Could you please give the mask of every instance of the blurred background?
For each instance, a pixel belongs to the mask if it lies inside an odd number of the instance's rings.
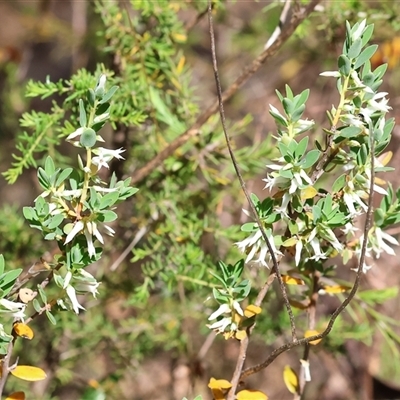
[[[202,394],[204,399],[211,399],[206,386],[211,375],[230,380],[238,353],[238,343],[214,337],[206,329],[208,306],[203,303],[211,293],[210,288],[196,289],[162,276],[162,270],[153,268],[151,252],[164,254],[161,264],[171,261],[175,247],[149,250],[155,239],[145,235],[131,253],[128,248],[139,227],[140,212],[146,201],[144,191],[152,188],[164,195],[159,176],[153,174],[147,181],[138,183],[142,197],[136,198],[121,210],[123,217],[116,239],[107,243],[105,260],[93,269],[102,277],[99,300],[87,299],[85,305],[88,311],[78,317],[61,314],[55,329],[45,319],[33,321],[36,337],[32,343],[18,343],[19,355],[24,364],[35,363],[48,371],[49,379],[43,382],[26,385],[29,399],[179,399]],[[287,83],[296,94],[309,87],[311,91],[305,116],[328,129],[326,112],[338,99],[333,79],[319,77],[320,72],[335,69],[345,35],[345,20],[355,22],[365,18],[376,26],[372,41],[381,46],[371,61],[374,67],[388,62],[388,71],[381,90],[389,93],[392,116],[398,120],[400,100],[400,6],[397,1],[322,1],[311,18],[304,22],[282,49],[259,70],[225,106],[232,128],[249,190],[262,195],[264,166],[272,152],[271,135],[276,128],[268,112],[269,104],[278,105],[275,89],[282,91]],[[0,1],[0,165],[2,173],[10,167],[17,133],[22,131],[18,119],[29,110],[49,112],[54,99],[24,98],[25,85],[28,81],[67,80],[82,67],[93,73],[98,62],[115,71],[117,53],[106,52],[112,38],[103,33],[107,23],[105,2],[57,0]],[[396,289],[375,304],[376,311],[392,320],[358,319],[357,308],[344,314],[332,335],[311,356],[312,379],[306,399],[400,399],[399,330],[395,323],[400,321],[400,302]],[[282,6],[279,1],[221,1],[214,16],[220,72],[223,86],[227,87],[262,50],[277,24]],[[201,189],[204,196],[192,201],[206,202],[217,191],[219,198],[201,217],[219,224],[219,231],[207,227],[200,235],[190,238],[194,247],[199,247],[203,255],[191,254],[188,262],[189,268],[195,259],[206,265],[232,253],[231,240],[240,238],[239,227],[246,220],[241,210],[246,204],[233,174],[221,139],[221,157],[214,168],[228,168],[225,185],[215,187],[193,170],[197,181],[186,190]],[[24,205],[31,205],[39,192],[35,170],[29,169],[11,186],[1,177],[0,248],[9,266],[27,267],[46,253],[55,251],[24,223],[21,210]],[[176,52],[184,55],[193,101],[201,112],[215,100],[216,93],[211,63],[209,35],[205,1],[187,0],[168,4],[181,22],[185,36],[176,39]],[[250,366],[263,360],[271,350],[284,342],[284,331],[287,326],[279,296],[269,299],[272,305],[252,340],[246,365]],[[246,383],[248,387],[263,390],[273,399],[285,400],[292,398],[283,383],[282,372],[286,364],[297,365],[301,349],[282,354],[268,369],[253,376]],[[363,290],[400,287],[399,258],[383,255],[363,278]],[[143,34],[151,25],[139,25],[142,1],[108,1],[131,19],[126,21],[127,36],[130,30]],[[396,124],[389,149],[394,152],[390,166],[400,168],[400,130]],[[133,127],[125,132],[129,146],[139,142],[142,150],[152,151],[150,143],[137,137],[142,131]],[[165,239],[172,234],[161,223],[150,228],[155,236]],[[127,176],[143,165],[145,161],[128,159],[127,168],[121,173]],[[338,298],[327,297],[321,312],[329,315],[338,304]],[[400,175],[395,171],[383,177],[396,188],[400,186]],[[195,230],[188,221],[176,223],[175,229]],[[341,272],[343,279],[354,279],[347,265]],[[17,390],[22,384],[10,378],[9,388]],[[185,160],[192,162],[196,155],[196,146]],[[59,151],[65,155],[72,154],[68,144]],[[143,257],[135,255],[136,248],[145,249]],[[253,276],[266,274],[252,270],[248,273]],[[390,233],[398,238],[400,229],[394,229]],[[151,123],[147,120],[141,127],[148,130]],[[111,132],[108,137],[112,143],[118,143]],[[127,247],[128,251],[123,261],[119,258]],[[153,2],[164,8],[166,2]],[[388,323],[393,331],[381,327]],[[212,126],[219,126],[216,118]]]

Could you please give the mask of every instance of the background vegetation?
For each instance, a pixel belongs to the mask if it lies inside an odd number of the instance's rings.
[[[31,343],[18,342],[18,352],[25,363],[39,365],[50,375],[44,383],[26,386],[36,399],[88,399],[103,393],[110,399],[179,399],[202,394],[204,399],[211,398],[206,385],[211,376],[231,377],[238,351],[236,342],[214,337],[205,324],[216,304],[208,300],[219,260],[234,262],[240,254],[232,244],[242,239],[239,226],[247,219],[241,210],[248,207],[232,169],[216,110],[201,121],[207,109],[216,102],[205,1],[58,2],[43,0],[35,2],[0,2],[0,14],[7,23],[0,26],[0,146],[2,172],[14,164],[5,177],[13,186],[1,181],[2,196],[0,248],[9,266],[26,267],[57,249],[49,248],[23,220],[22,206],[31,205],[38,192],[34,168],[49,154],[62,165],[74,152],[58,143],[70,133],[80,93],[95,83],[100,72],[107,72],[112,83],[118,85],[110,125],[103,129],[110,148],[126,147],[125,163],[115,162],[111,169],[119,178],[131,176],[139,192],[118,211],[122,215],[115,239],[108,239],[103,259],[89,271],[101,282],[99,298],[82,300],[87,310],[78,316],[58,312],[56,329],[43,318],[35,320],[36,339]],[[400,5],[395,1],[324,1],[287,42],[226,104],[229,130],[249,190],[261,194],[266,162],[277,154],[270,138],[276,127],[268,112],[268,104],[278,105],[273,91],[289,83],[295,93],[311,88],[307,117],[321,124],[325,119],[324,111],[337,101],[333,82],[317,78],[320,72],[333,69],[344,39],[345,19],[353,23],[364,18],[375,25],[374,41],[382,45],[372,63],[390,63],[384,89],[388,91],[395,118],[399,99],[399,71],[397,61],[400,54]],[[335,325],[335,329],[313,357],[313,381],[307,398],[348,399],[392,398],[389,390],[400,390],[400,363],[398,355],[398,330],[384,329],[388,321],[368,314],[356,305]],[[283,4],[274,1],[244,2],[218,1],[213,5],[220,73],[226,88],[261,51],[277,24]],[[283,342],[290,326],[280,297],[271,292],[259,320],[248,356],[248,364],[254,364],[275,345]],[[397,291],[387,289],[400,284],[397,258],[381,257],[364,279],[363,290],[373,289],[377,294],[370,304],[374,310],[395,319],[400,312]],[[264,371],[248,379],[250,385],[266,391],[272,400],[290,398],[282,377],[283,368],[296,354],[287,353]],[[266,280],[268,272],[259,268],[246,268],[245,275],[257,284]],[[398,130],[396,125],[391,146],[394,154],[391,166],[399,167]],[[322,312],[328,314],[337,306],[338,298],[327,296]],[[180,140],[164,159],[148,164],[171,143]],[[40,144],[30,158],[25,151],[40,137]],[[8,390],[21,389],[21,382],[10,378]],[[353,277],[348,265],[341,270],[343,281]],[[389,174],[386,179],[399,187],[399,175]],[[10,159],[12,151],[23,158]]]

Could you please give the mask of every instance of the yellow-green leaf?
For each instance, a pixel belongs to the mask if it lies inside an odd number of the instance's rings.
[[[34,333],[32,329],[27,325],[23,323],[16,323],[13,325],[13,329],[17,336],[30,340],[34,337]]]
[[[235,337],[236,339],[241,341],[242,340],[247,337],[247,335],[246,330],[237,330],[235,333]]]
[[[298,377],[296,373],[291,367],[287,365],[284,369],[283,376],[285,384],[288,389],[292,394],[297,393],[298,393],[299,386],[299,382]]]
[[[295,245],[298,241],[298,239],[296,237],[292,237],[286,240],[282,243],[282,246],[287,247],[291,247]]]
[[[378,158],[378,159],[383,166],[386,166],[389,162],[391,159],[393,155],[393,153],[392,151],[388,151],[388,152],[381,154]]]
[[[260,314],[262,310],[261,307],[254,305],[250,304],[252,305],[248,305],[244,311],[244,315],[248,318],[250,318],[254,316],[255,315]]]
[[[15,392],[9,395],[6,399],[7,400],[24,400],[26,399],[25,394],[24,392],[20,391],[19,392]]]
[[[230,382],[226,380],[222,379],[218,379],[218,380],[214,378],[210,378],[210,380],[208,386],[211,389],[230,389],[232,386]]]
[[[253,390],[243,390],[237,393],[237,400],[268,400],[268,396],[262,392],[261,391]]]
[[[302,190],[301,191],[301,196],[300,194],[301,200],[305,200],[313,198],[318,194],[318,192],[314,187],[310,186]]]
[[[12,375],[23,380],[30,381],[35,381],[44,380],[47,376],[45,372],[45,371],[40,368],[31,366],[21,365],[19,365],[10,371]]]
[[[342,285],[335,285],[331,286],[324,286],[322,290],[326,293],[331,294],[335,294],[342,293],[350,289],[350,287]]]
[[[304,335],[305,339],[306,338],[317,335],[321,333],[316,330],[307,330]],[[311,345],[315,345],[319,344],[322,340],[323,339],[319,339],[309,342]]]
[[[184,34],[178,33],[172,33],[171,36],[173,40],[177,42],[182,43],[186,42],[187,38],[188,37]]]
[[[282,275],[282,281],[287,284],[290,285],[304,285],[305,283],[302,279],[293,277],[288,275]]]

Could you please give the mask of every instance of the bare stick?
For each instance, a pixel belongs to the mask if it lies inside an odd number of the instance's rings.
[[[211,0],[209,0],[208,7],[209,28],[210,32],[213,67],[217,90],[220,115],[222,126],[228,149],[235,171],[245,196],[249,204],[253,217],[256,221],[262,236],[268,248],[273,266],[272,270],[277,276],[284,301],[290,320],[293,341],[297,341],[295,323],[294,318],[287,294],[285,285],[282,279],[278,262],[272,246],[265,232],[264,227],[259,217],[256,209],[247,190],[231,145],[229,136],[227,132],[222,95],[221,85],[219,76],[216,56],[215,41],[212,14]],[[241,371],[246,355],[248,337],[241,341],[247,345],[241,346],[239,359],[240,361],[237,366],[236,371],[231,382],[232,386],[230,393],[231,398],[234,394],[239,381]]]
[[[286,28],[282,30],[281,34],[273,44],[267,49],[262,52],[250,65],[245,68],[227,90],[222,93],[222,101],[225,102],[233,96],[236,92],[265,62],[265,61],[273,56],[293,33],[300,24],[313,10],[320,0],[312,0],[300,13],[294,13]],[[189,140],[200,132],[200,128],[207,122],[210,117],[218,111],[219,107],[218,101],[215,101],[211,106],[198,117],[195,123],[182,134],[174,140],[143,167],[134,172],[132,179],[132,185],[140,182],[150,174],[154,170],[163,164],[164,161]]]
[[[279,23],[270,37],[264,47],[265,50],[269,48],[278,38],[281,33],[284,26],[287,20],[290,8],[290,0],[286,0],[279,19]]]
[[[128,255],[136,245],[143,237],[148,231],[149,230],[148,226],[144,226],[137,232],[135,236],[130,243],[117,259],[118,260],[114,261],[110,268],[111,271],[115,271]]]

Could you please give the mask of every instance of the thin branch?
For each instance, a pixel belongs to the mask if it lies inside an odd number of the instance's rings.
[[[128,255],[136,245],[143,237],[149,230],[148,226],[143,226],[145,227],[140,228],[131,242],[121,254],[113,263],[110,268],[111,271],[115,271]]]
[[[266,368],[281,354],[297,346],[303,345],[312,341],[325,338],[330,333],[337,318],[353,299],[358,289],[363,271],[366,253],[368,238],[368,233],[370,229],[373,209],[373,199],[375,175],[375,154],[375,144],[371,133],[370,138],[371,175],[369,191],[368,205],[365,222],[362,247],[354,284],[348,296],[340,305],[331,316],[326,329],[320,334],[310,337],[301,339],[296,342],[289,342],[273,351],[265,361],[257,365],[244,370],[239,379],[243,379]]]
[[[268,49],[263,51],[257,58],[253,60],[251,64],[245,68],[227,90],[222,93],[222,101],[225,102],[232,97],[241,86],[270,58],[277,53],[277,52],[306,17],[312,12],[314,8],[321,0],[312,0],[301,12],[292,14],[290,22],[282,32],[278,39]],[[134,172],[132,179],[132,184],[136,184],[146,178],[151,172],[157,168],[180,147],[193,137],[199,134],[201,128],[208,120],[208,119],[218,111],[219,107],[218,101],[215,101],[211,106],[198,117],[195,123],[182,134],[174,140],[143,167]]]
[[[208,5],[209,33],[210,31],[212,60],[214,73],[216,84],[221,122],[228,149],[235,171],[243,192],[249,204],[253,217],[256,221],[262,236],[268,248],[273,266],[272,271],[276,274],[290,321],[293,341],[297,341],[294,317],[287,294],[285,285],[281,276],[279,264],[272,246],[267,236],[263,225],[260,219],[254,204],[247,189],[239,168],[239,166],[232,148],[229,136],[227,130],[222,95],[221,83],[219,77],[216,53],[215,38],[212,15],[211,0],[209,0]],[[247,344],[241,346],[238,365],[231,381],[232,386],[228,398],[232,398],[236,390],[239,380],[243,364],[246,357],[247,346],[249,341],[248,336],[241,341]]]
[[[286,0],[279,19],[279,23],[270,37],[264,47],[264,50],[268,49],[278,38],[282,31],[282,30],[286,23],[290,8],[291,1],[290,0]]]

